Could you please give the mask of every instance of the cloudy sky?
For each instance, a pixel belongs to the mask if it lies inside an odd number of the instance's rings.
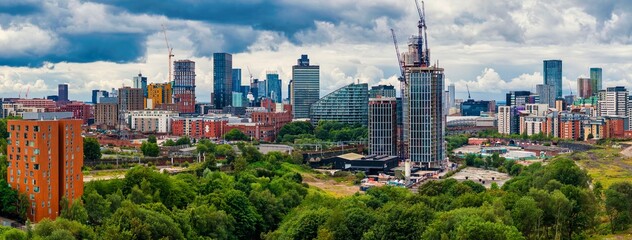
[[[330,0],[308,1],[284,0],[219,0],[207,1],[185,0],[156,1],[152,0],[100,0],[90,1],[68,0],[0,0],[0,97],[16,97],[29,89],[29,98],[56,94],[57,83],[69,83],[71,99],[89,100],[91,89],[108,89],[131,85],[131,77],[141,72],[149,77],[149,82],[165,82],[168,70],[167,50],[161,25],[165,26],[176,59],[190,59],[196,61],[197,101],[209,101],[212,88],[212,52],[233,52],[233,66],[243,68],[243,85],[248,83],[248,66],[255,78],[264,78],[266,71],[278,71],[285,85],[291,76],[291,68],[301,54],[309,54],[312,64],[321,65],[321,96],[353,81],[396,84],[397,64],[389,29],[394,28],[400,41],[400,48],[404,49],[408,37],[416,32],[417,14],[413,0]],[[445,68],[447,84],[456,83],[457,97],[466,97],[465,84],[469,86],[472,96],[479,99],[503,99],[504,93],[511,90],[535,90],[535,85],[542,82],[542,59],[563,59],[564,94],[568,94],[570,86],[576,92],[576,77],[587,76],[590,67],[602,67],[604,71],[604,87],[622,85],[632,89],[632,1],[604,0],[508,0],[498,1],[476,0],[427,0],[425,4],[432,61]]]

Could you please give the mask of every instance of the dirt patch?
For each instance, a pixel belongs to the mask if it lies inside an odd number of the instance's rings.
[[[350,196],[358,192],[359,192],[359,187],[345,182],[336,182],[335,180],[327,179],[320,179],[315,177],[311,174],[302,173],[303,181],[309,185],[320,189],[336,197],[343,197]]]

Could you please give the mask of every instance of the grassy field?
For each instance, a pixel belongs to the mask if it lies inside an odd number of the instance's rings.
[[[332,196],[337,197],[343,197],[350,196],[354,194],[359,191],[359,186],[353,184],[353,177],[335,177],[329,176],[323,173],[301,166],[283,163],[283,167],[292,170],[292,171],[300,173],[302,177],[304,182],[311,186],[309,188],[315,188]]]
[[[632,158],[627,157],[620,153],[622,149],[605,148],[607,149],[599,149],[582,152],[574,152],[571,156],[580,166],[588,171],[589,175],[593,178],[593,182],[601,182],[605,188],[616,182],[628,181],[632,181]]]

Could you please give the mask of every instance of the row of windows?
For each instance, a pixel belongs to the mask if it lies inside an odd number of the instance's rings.
[[[16,131],[21,131],[21,125],[10,125],[10,129],[11,131],[15,131],[16,128],[18,130]],[[40,128],[39,126],[33,126],[33,131],[35,132],[39,132]],[[27,125],[28,126],[24,126],[24,131],[29,131],[29,126]],[[51,131],[51,126],[48,126],[48,130]]]

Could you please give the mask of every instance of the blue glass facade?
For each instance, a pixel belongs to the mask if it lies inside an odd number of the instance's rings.
[[[216,109],[221,109],[232,104],[232,93],[233,89],[232,70],[232,55],[227,53],[214,53],[213,56],[213,103]]]
[[[562,97],[562,60],[545,60],[543,66],[543,70],[544,84],[554,86],[556,95],[555,94],[555,98]]]
[[[242,81],[241,74],[241,69],[239,68],[236,68],[232,69],[232,91],[235,92],[241,92],[241,87]]]
[[[267,96],[271,99],[276,103],[281,103],[282,101],[282,82],[277,73],[268,73],[266,76],[266,82],[267,86],[266,88],[267,92]]]

